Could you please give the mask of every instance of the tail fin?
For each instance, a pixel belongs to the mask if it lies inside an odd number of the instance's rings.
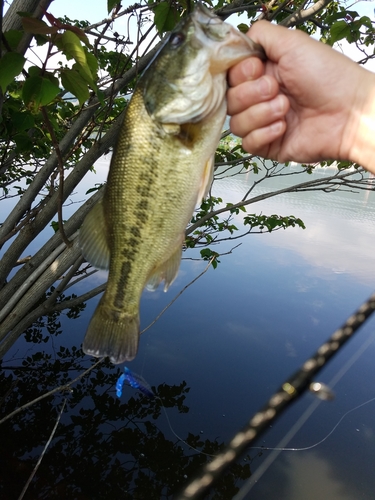
[[[131,316],[111,310],[104,307],[101,300],[89,324],[82,348],[85,353],[97,357],[108,356],[115,365],[123,362],[132,360],[137,354],[139,339],[139,315]]]

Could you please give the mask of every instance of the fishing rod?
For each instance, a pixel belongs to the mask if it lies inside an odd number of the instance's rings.
[[[313,378],[344,345],[375,310],[375,292],[354,314],[350,316],[344,324],[323,344],[319,348],[314,355],[310,358],[288,379],[280,387],[271,397],[261,410],[256,413],[242,430],[237,433],[223,451],[201,469],[196,478],[191,481],[180,494],[176,495],[175,500],[199,499],[217,482],[230,465],[238,459],[244,452],[281,414],[309,388],[318,395],[324,397],[324,393],[319,394],[319,389],[313,382]]]

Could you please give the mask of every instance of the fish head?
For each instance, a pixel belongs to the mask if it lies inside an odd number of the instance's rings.
[[[265,55],[262,47],[235,28],[222,20],[202,5],[198,4],[193,13],[188,16],[172,31],[159,52],[142,77],[143,95],[145,106],[151,118],[163,124],[172,124],[195,123],[212,116],[223,103],[227,86],[226,77],[228,69],[239,61],[251,56],[257,56],[265,60]]]

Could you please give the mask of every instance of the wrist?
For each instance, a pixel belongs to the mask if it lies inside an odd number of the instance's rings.
[[[357,91],[357,97],[355,105],[351,109],[350,127],[352,131],[349,136],[349,159],[354,162],[362,166],[373,173],[375,173],[375,74],[361,68],[361,75],[362,79]]]

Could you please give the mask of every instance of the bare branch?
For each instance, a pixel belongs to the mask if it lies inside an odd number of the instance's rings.
[[[23,284],[28,278],[29,274],[34,272],[39,266],[43,266],[45,261],[55,250],[62,242],[59,232],[57,232],[46,243],[16,274],[3,288],[0,292],[0,308],[5,306],[5,305]],[[69,237],[73,237],[74,233],[78,230],[87,214],[95,203],[100,200],[103,194],[103,190],[99,190],[80,207],[70,218],[65,224],[65,231]]]
[[[7,234],[14,228],[21,219],[26,211],[30,208],[36,195],[43,187],[52,173],[57,168],[57,155],[53,152],[52,154],[38,173],[20,200],[9,215],[0,228],[0,247],[1,247]],[[79,115],[63,139],[59,142],[59,148],[63,157],[67,154],[84,128],[96,112],[100,104],[98,98],[94,97],[90,103]],[[123,77],[115,82],[113,86],[103,92],[106,98],[117,93],[123,88],[143,70],[154,56],[159,49],[160,43],[138,61],[137,67],[133,67],[125,73]],[[101,154],[114,144],[115,135],[106,148]],[[16,259],[21,255],[18,252]],[[3,281],[0,276],[0,283]],[[9,268],[7,268],[7,273],[9,272]]]
[[[62,253],[45,271],[41,276],[20,299],[12,310],[0,325],[0,340],[4,339],[8,336],[14,341],[24,330],[29,324],[30,318],[36,318],[44,314],[48,313],[48,301],[37,308],[33,309],[33,307],[40,299],[48,288],[71,266],[80,258],[81,252],[78,243],[78,238],[75,238],[72,246],[66,248]],[[32,311],[25,317],[25,311]],[[10,336],[8,332],[12,332]],[[1,346],[3,351],[3,343]]]
[[[264,200],[283,193],[290,192],[297,192],[312,188],[319,189],[323,188],[333,180],[341,179],[344,180],[349,176],[353,176],[354,172],[345,172],[343,173],[339,173],[332,176],[320,179],[316,179],[278,190],[262,194],[248,200],[242,200],[242,201],[232,205],[218,209],[208,213],[202,217],[196,222],[187,228],[186,233],[185,231],[186,236],[190,234],[212,217],[225,212]],[[359,170],[354,173],[362,175],[364,174]]]
[[[118,19],[123,16],[145,7],[144,5],[137,3],[136,3],[119,12],[115,10],[112,16],[109,17],[91,25],[85,28],[84,29],[85,32],[90,32],[90,31],[99,27],[103,25],[108,25],[112,23],[117,19]]]
[[[279,23],[281,25],[288,27],[296,26],[303,23],[315,15],[326,7],[331,3],[331,0],[319,0],[310,7],[306,9],[302,7]]]

